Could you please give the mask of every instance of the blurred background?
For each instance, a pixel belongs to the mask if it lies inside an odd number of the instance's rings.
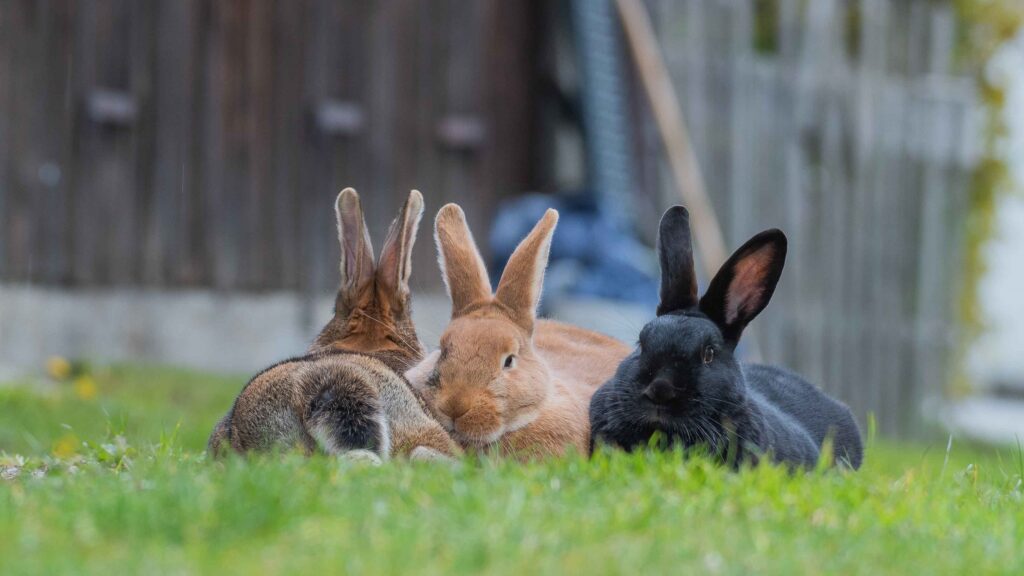
[[[50,357],[181,366],[211,372],[247,373],[302,351],[330,316],[339,273],[333,199],[347,185],[360,191],[376,246],[411,187],[423,191],[428,206],[412,266],[420,338],[434,346],[449,314],[429,231],[435,211],[447,201],[461,204],[494,273],[547,205],[562,210],[544,302],[545,312],[632,341],[656,305],[658,274],[653,249],[659,215],[671,204],[707,201],[709,209],[694,213],[702,264],[711,266],[757,231],[778,226],[790,237],[789,259],[778,291],[745,343],[744,354],[792,367],[844,400],[885,434],[907,436],[943,426],[992,441],[1024,436],[1024,201],[1024,7],[1016,0],[521,0],[439,1],[265,0],[0,0],[0,380],[41,372]]]

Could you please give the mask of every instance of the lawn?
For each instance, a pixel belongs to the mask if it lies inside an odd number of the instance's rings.
[[[683,460],[680,454],[601,454],[589,461],[580,457],[528,465],[471,459],[455,465],[391,463],[376,467],[289,455],[209,463],[202,451],[208,431],[245,380],[163,368],[120,366],[105,369],[78,369],[63,382],[23,382],[0,386],[0,465],[12,479],[0,481],[0,561],[3,573],[425,573],[485,572],[499,574],[561,573],[896,574],[1024,574],[1024,520],[1021,453],[935,443],[906,445],[871,441],[864,469],[858,472],[821,471],[793,474],[767,466],[734,474],[701,459]]]

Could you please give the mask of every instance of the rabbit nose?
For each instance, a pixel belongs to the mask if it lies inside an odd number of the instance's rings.
[[[469,412],[471,405],[467,402],[452,402],[454,403],[449,403],[443,407],[443,412],[454,422]]]
[[[663,379],[657,379],[647,386],[643,393],[646,398],[652,402],[659,405],[663,405],[669,402],[675,398],[675,392],[671,382]]]

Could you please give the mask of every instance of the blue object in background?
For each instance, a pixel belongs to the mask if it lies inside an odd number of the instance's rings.
[[[655,307],[658,300],[658,275],[657,264],[652,251],[600,212],[592,194],[579,193],[571,196],[558,196],[534,194],[517,197],[500,204],[490,235],[492,260],[489,266],[492,279],[497,279],[518,243],[526,236],[548,208],[558,209],[560,217],[552,242],[550,260],[544,287],[544,299],[559,296],[591,297],[618,300]]]

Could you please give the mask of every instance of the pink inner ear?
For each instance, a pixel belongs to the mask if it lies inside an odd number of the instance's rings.
[[[363,274],[362,269],[365,264],[362,260],[365,259],[363,251],[358,249],[358,245],[353,245],[346,243],[344,248],[345,252],[346,276],[351,282],[361,281]]]
[[[341,240],[344,259],[346,268],[344,272],[349,281],[356,281],[362,264],[359,259],[364,257],[364,251],[361,244],[364,232],[361,230],[362,218],[356,201],[346,196],[340,210],[341,225],[344,235]]]
[[[740,259],[734,267],[734,276],[730,284],[726,300],[726,323],[731,324],[735,323],[738,318],[755,313],[761,305],[765,289],[764,283],[770,272],[770,265],[775,255],[774,248],[770,245],[765,245],[754,252]]]

